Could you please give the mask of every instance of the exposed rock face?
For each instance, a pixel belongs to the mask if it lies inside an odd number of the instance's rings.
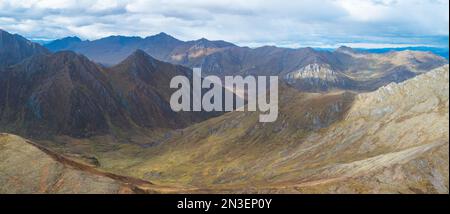
[[[291,72],[285,75],[285,79],[287,83],[293,85],[302,90],[309,90],[313,89],[318,90],[327,90],[335,88],[340,89],[350,89],[354,85],[351,79],[343,74],[339,72],[334,71],[329,65],[325,64],[317,64],[313,63],[315,64],[310,64],[296,71]]]
[[[298,187],[298,191],[356,193],[360,192],[381,193],[387,192],[418,193],[449,193],[449,169],[448,154],[449,134],[449,99],[449,72],[448,65],[399,84],[391,84],[372,93],[359,95],[343,121],[338,123],[323,134],[312,134],[304,143],[320,142],[324,156],[336,153],[336,160],[351,160],[353,156],[355,161],[341,161],[333,166],[324,167],[316,176],[329,179],[318,182],[314,185]]]
[[[325,65],[314,64],[310,64],[297,71],[286,74],[286,78],[291,79],[313,78],[331,82],[337,82],[338,77],[337,79],[335,72],[331,70],[329,66]]]
[[[48,151],[44,151],[26,141],[26,140],[14,135],[4,134],[0,134],[0,193],[20,193],[24,194],[37,193],[93,193],[97,194],[126,193],[133,193],[138,190],[131,184],[114,179],[110,177],[81,164],[76,163],[56,154],[52,154]]]
[[[50,52],[45,48],[36,43],[31,42],[27,40],[21,36],[16,34],[14,35],[10,34],[7,32],[0,29],[0,68],[4,67],[18,63],[24,59],[31,56],[35,54],[43,54]]]

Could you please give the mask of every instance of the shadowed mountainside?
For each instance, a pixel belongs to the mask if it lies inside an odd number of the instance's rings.
[[[15,34],[14,35],[0,29],[0,68],[4,67],[18,63],[24,59],[29,57],[35,54],[41,54],[50,53],[47,49],[36,43],[31,42],[19,35]]]
[[[9,130],[31,136],[62,134],[67,134],[81,137],[96,134],[106,133],[112,125],[124,128],[130,126],[131,124],[112,90],[107,77],[101,68],[84,57],[71,52],[60,52],[50,55],[35,55],[19,64],[0,71],[0,123],[3,130]]]
[[[2,131],[17,133],[32,137],[46,137],[63,134],[78,137],[84,137],[107,134],[132,134],[141,128],[160,129],[166,129],[181,128],[193,123],[218,115],[217,113],[193,112],[174,112],[170,107],[169,101],[170,95],[175,89],[170,89],[169,84],[171,77],[178,75],[190,76],[191,70],[181,66],[176,66],[153,59],[143,52],[138,50],[120,64],[112,68],[104,68],[92,62],[84,56],[67,51],[44,55],[35,55],[16,65],[0,70],[0,126]]]

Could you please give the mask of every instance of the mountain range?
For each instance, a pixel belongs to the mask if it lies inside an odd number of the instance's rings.
[[[204,38],[193,41],[182,41],[164,33],[144,38],[136,37],[113,36],[91,41],[84,41],[75,37],[68,37],[51,42],[45,45],[51,51],[71,50],[84,55],[96,62],[109,66],[117,64],[137,49],[140,49],[159,60],[181,65],[192,68],[200,66],[204,75],[216,75],[222,78],[227,75],[276,75],[298,89],[305,91],[351,90],[366,91],[372,91],[391,82],[401,82],[419,74],[448,63],[446,59],[428,52],[412,51],[408,50],[389,52],[381,54],[352,49],[344,46],[333,51],[317,50],[310,48],[303,48],[295,49],[266,46],[258,48],[241,47],[224,41],[210,41]]]
[[[137,50],[114,67],[107,68],[93,62],[83,56],[70,51],[64,51],[53,53],[46,51],[29,56],[21,55],[23,60],[16,64],[0,69],[0,127],[5,131],[18,133],[33,137],[45,137],[60,134],[81,137],[112,133],[120,134],[123,130],[154,129],[170,129],[183,128],[190,124],[221,114],[217,112],[175,112],[169,107],[170,95],[176,90],[170,88],[169,84],[172,77],[180,75],[192,77],[191,69],[182,66],[174,65],[156,60],[141,50]],[[24,46],[25,52],[29,52],[35,49],[47,50],[36,44]],[[16,49],[4,49],[14,53]],[[9,40],[0,41],[6,44]],[[21,37],[15,36],[19,42]]]
[[[51,141],[41,141],[37,144],[13,135],[0,135],[1,168],[8,173],[0,176],[1,192],[95,193],[309,193],[448,193],[449,173],[448,97],[449,75],[448,65],[398,84],[393,83],[370,93],[355,94],[346,92],[329,94],[301,93],[286,85],[282,86],[283,98],[280,103],[281,119],[272,124],[259,124],[255,112],[234,112],[199,123],[182,130],[173,130],[170,134],[160,138],[161,142],[157,144],[151,141],[159,137],[142,138],[131,144],[120,145],[114,138],[104,137],[82,139],[59,137]],[[38,159],[40,165],[32,168],[26,167]],[[58,177],[51,176],[62,169],[64,173]],[[40,183],[31,181],[39,177]],[[44,165],[49,162],[53,168]],[[13,183],[13,178],[20,179]]]
[[[269,46],[257,48],[240,47],[228,42],[203,39],[184,42],[163,33],[145,38],[113,36],[93,41],[86,41],[73,37],[54,41],[43,46],[29,41],[20,36],[1,31],[0,46],[0,134],[0,172],[0,193],[449,193],[449,187],[449,113],[449,70],[447,60],[429,52],[403,50],[384,53],[373,53],[345,47],[332,51],[320,51],[309,48],[292,49]],[[222,78],[228,75],[276,75],[280,77],[279,90],[279,117],[274,123],[259,123],[258,118],[259,112],[175,112],[170,108],[169,99],[174,90],[169,87],[170,78],[181,75],[191,78],[193,67],[201,67],[204,75],[216,75]]]

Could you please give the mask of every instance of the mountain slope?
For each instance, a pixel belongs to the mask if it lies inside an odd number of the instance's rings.
[[[195,122],[198,122],[220,114],[219,112],[174,112],[170,106],[170,98],[175,89],[169,88],[172,77],[179,76],[185,76],[192,79],[192,70],[186,67],[174,65],[156,60],[143,51],[138,49],[126,59],[117,65],[107,70],[107,74],[114,89],[116,94],[118,94],[120,101],[124,105],[132,120],[140,126],[146,127],[167,128],[183,128]]]
[[[391,84],[371,93],[356,95],[348,93],[316,94],[300,93],[284,85],[280,92],[280,115],[277,122],[268,124],[258,123],[258,112],[233,112],[189,127],[183,130],[173,132],[158,145],[141,146],[131,146],[126,149],[97,153],[103,168],[118,173],[137,177],[161,184],[183,184],[188,187],[198,187],[197,192],[279,192],[300,193],[308,192],[323,193],[398,193],[448,193],[448,179],[449,107],[448,96],[449,76],[448,65],[399,84]],[[126,157],[126,163],[118,157]]]
[[[45,44],[45,47],[51,51],[56,52],[58,51],[69,50],[74,46],[83,41],[80,38],[76,37],[66,37],[61,39],[55,40],[47,44]]]
[[[112,126],[123,127],[129,127],[130,124],[109,84],[107,77],[100,68],[85,57],[71,52],[60,52],[50,55],[35,55],[19,64],[0,71],[0,122],[2,130],[25,134],[27,136],[39,136],[43,135],[50,136],[56,134],[66,134],[80,137],[107,133]]]
[[[170,81],[172,77],[179,75],[191,77],[193,72],[188,68],[159,61],[138,50],[117,66],[110,68],[101,67],[83,56],[70,51],[65,51],[44,55],[35,55],[14,66],[0,70],[0,131],[16,133],[33,138],[48,137],[60,135],[67,135],[75,137],[86,137],[109,134],[120,135],[132,135],[136,132],[148,130],[169,129],[183,128],[191,124],[219,115],[221,112],[174,112],[170,106],[170,95],[176,90],[170,88]]]
[[[46,193],[66,193],[90,194],[137,193],[142,192],[135,185],[152,185],[148,182],[142,181],[135,179],[124,177],[98,171],[88,166],[78,163],[59,155],[34,145],[24,139],[14,135],[0,133],[0,193],[6,194],[17,193],[25,194]]]
[[[18,63],[24,59],[31,56],[35,54],[42,54],[49,53],[49,51],[43,47],[36,43],[31,42],[19,35],[15,34],[14,35],[0,29],[0,68],[4,67]]]
[[[381,54],[374,54],[359,52],[350,48],[342,48],[332,52],[326,51],[319,51],[309,48],[290,49],[273,47],[264,47],[252,49],[248,48],[231,47],[200,58],[192,59],[188,62],[172,61],[174,63],[181,63],[190,67],[202,67],[204,74],[218,75],[222,77],[226,75],[276,75],[298,89],[311,92],[328,91],[335,89],[362,91],[372,91],[391,82],[401,82],[417,75],[448,63],[446,59],[427,52],[404,51]]]

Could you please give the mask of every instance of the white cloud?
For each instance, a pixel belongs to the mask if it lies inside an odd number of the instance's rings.
[[[241,44],[270,44],[298,46],[317,43],[328,45],[351,42],[362,43],[391,43],[393,39],[401,43],[426,43],[423,38],[439,35],[448,36],[449,26],[449,0],[301,0],[297,1],[287,0],[268,1],[258,0],[224,0],[220,1],[200,0],[132,0],[128,1],[118,0],[30,0],[24,1],[0,0],[0,28],[32,38],[46,38],[51,39],[67,36],[76,35],[86,39],[94,39],[110,35],[136,35],[145,37],[163,31],[181,39],[188,40],[204,37],[211,39],[222,39]]]

